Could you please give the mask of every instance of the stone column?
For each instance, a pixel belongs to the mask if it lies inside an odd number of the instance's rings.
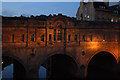
[[[82,80],[85,79],[86,79],[87,75],[87,67],[86,67],[83,65],[82,65],[79,70],[79,74],[81,75],[79,75]]]
[[[39,76],[38,71],[40,71],[36,69],[32,69],[26,72],[26,78],[29,80],[39,80]]]

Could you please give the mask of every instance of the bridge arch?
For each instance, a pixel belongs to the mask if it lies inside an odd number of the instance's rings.
[[[21,60],[19,56],[15,56],[14,53],[13,55],[11,51],[7,52],[3,52],[2,54],[2,58],[5,57],[10,57],[10,58],[15,60],[19,62],[25,69],[25,71],[27,71],[24,61],[22,59]]]
[[[87,67],[89,63],[94,56],[98,54],[103,52],[104,53],[108,53],[112,55],[115,59],[117,62],[118,64],[118,59],[117,55],[113,52],[105,51],[98,51],[96,52],[89,58],[87,62]]]
[[[104,51],[103,51],[101,52],[100,52],[94,55],[89,62],[88,66],[87,67],[87,76],[88,80],[90,77],[90,79],[93,78],[91,79],[95,78],[99,78],[106,79],[107,77],[107,79],[111,78],[109,79],[114,78],[115,78],[116,74],[115,73],[115,66],[117,65],[117,61],[114,55],[108,52]]]
[[[2,56],[2,70],[4,70],[4,68],[9,66],[9,65],[13,64],[13,79],[25,79],[26,77],[26,70],[24,66],[19,60],[20,59],[17,59],[12,56],[12,57],[7,55],[5,56],[6,55]],[[11,65],[11,67],[12,67],[12,66]],[[9,74],[8,73],[8,75],[9,75]]]
[[[47,70],[47,78],[51,79],[58,78],[71,78],[69,77],[73,78],[77,78],[76,75],[77,77],[78,70],[78,66],[74,59],[70,56],[65,54],[62,54],[58,53],[60,54],[56,53],[58,54],[54,54],[50,56],[49,56],[45,62],[45,64],[47,64],[46,68]]]

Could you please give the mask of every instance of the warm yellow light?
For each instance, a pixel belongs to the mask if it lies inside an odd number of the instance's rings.
[[[105,41],[104,39],[103,41]]]
[[[115,20],[112,18],[111,21],[112,22]]]
[[[3,62],[0,63],[3,64]]]
[[[98,47],[98,42],[90,42],[89,45],[90,47],[89,48],[93,49],[97,49]]]
[[[118,22],[118,20],[115,21]]]

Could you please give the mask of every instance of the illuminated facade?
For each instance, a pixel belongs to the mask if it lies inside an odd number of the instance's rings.
[[[3,17],[2,28],[2,55],[5,56],[9,56],[21,62],[25,69],[27,78],[37,78],[38,76],[38,68],[50,57],[56,54],[64,54],[69,56],[74,60],[77,65],[77,66],[81,72],[79,74],[81,78],[85,78],[87,75],[87,70],[89,63],[93,57],[94,56],[98,53],[101,52],[108,52],[112,54],[112,55],[115,59],[117,63],[120,61],[120,22],[96,21],[97,20],[92,21],[76,20],[76,18],[73,18],[65,16],[61,14],[57,14],[59,15],[50,16],[52,15],[47,16],[43,15],[39,16],[23,17],[24,16],[18,17]],[[44,65],[48,71],[49,74],[46,76],[50,76],[49,66]]]

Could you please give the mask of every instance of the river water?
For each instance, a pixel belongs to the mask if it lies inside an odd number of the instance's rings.
[[[13,80],[13,64],[10,65],[4,68],[4,70],[2,72],[2,80],[8,79]],[[39,70],[39,80],[46,80],[46,69],[45,68],[41,66]]]

